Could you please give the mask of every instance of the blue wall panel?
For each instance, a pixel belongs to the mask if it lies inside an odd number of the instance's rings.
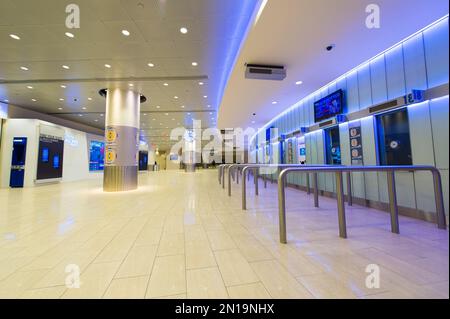
[[[402,96],[406,94],[406,87],[404,66],[403,51],[403,45],[399,45],[390,51],[385,54],[386,71],[387,91],[388,95],[388,99],[393,99]]]
[[[429,88],[443,84],[448,83],[449,79],[448,72],[442,70],[449,70],[449,37],[448,20],[446,20],[441,22],[434,28],[424,31],[424,38],[427,74]]]
[[[422,34],[418,34],[405,42],[403,45],[404,59],[405,69],[405,73],[406,87],[408,93],[413,89],[427,89],[427,79],[426,72],[425,57],[423,43],[423,38]]]

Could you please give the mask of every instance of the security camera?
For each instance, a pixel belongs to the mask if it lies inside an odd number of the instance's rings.
[[[253,116],[256,116],[256,113],[253,113]]]
[[[332,51],[334,49],[335,45],[336,44],[331,44],[327,46],[326,49],[328,51]]]

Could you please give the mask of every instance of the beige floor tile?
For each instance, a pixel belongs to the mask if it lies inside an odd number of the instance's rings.
[[[146,290],[149,277],[147,276],[142,276],[138,277],[122,278],[112,280],[107,290],[103,296],[103,298],[110,299],[141,299],[145,297]]]
[[[224,231],[208,231],[207,234],[211,247],[213,251],[218,250],[223,250],[236,248],[236,246],[234,242],[228,233]]]
[[[113,262],[111,263],[95,263],[88,266],[85,271],[82,272],[80,278],[81,283],[80,288],[75,288],[67,289],[62,298],[66,299],[81,298],[85,298],[89,299],[96,298],[101,298],[105,292],[112,280],[120,265],[120,262]]]
[[[314,297],[321,299],[334,299],[338,298],[343,299],[355,299],[357,296],[351,291],[351,287],[347,287],[344,282],[342,282],[336,278],[326,273],[319,273],[321,274],[309,275],[301,276],[296,279],[311,292]]]
[[[2,281],[0,283],[0,298],[16,298],[20,296],[24,292],[32,287],[34,283],[43,277],[48,270],[34,270],[30,271],[16,272]]]
[[[240,285],[227,287],[228,292],[230,299],[270,299],[271,297],[265,288],[262,283],[254,283],[252,284]]]
[[[222,299],[228,298],[227,291],[222,280],[222,278],[218,268],[205,268],[201,269],[187,270],[187,297],[197,299],[207,298]]]
[[[185,259],[184,255],[177,255],[173,256],[157,257],[151,274],[146,296],[148,298],[181,294],[186,292],[186,288]]]
[[[52,287],[37,289],[27,290],[19,296],[19,298],[24,299],[57,299],[61,297],[63,295],[67,288],[64,286],[55,286],[57,287]]]
[[[157,256],[168,256],[173,255],[184,254],[184,234],[182,233],[174,233],[176,234],[168,233],[163,233],[157,252]]]
[[[249,264],[239,250],[236,249],[232,250],[228,250],[218,251],[214,252],[219,268],[226,286],[240,285],[250,283],[258,282],[259,280]]]
[[[255,262],[250,264],[271,296],[272,297],[278,299],[311,298],[313,297],[309,291],[306,288],[296,281],[295,277],[291,276],[277,261],[263,261],[259,262]]]
[[[150,275],[151,271],[156,255],[157,247],[155,244],[150,246],[136,246],[131,249],[123,262],[120,267],[119,270],[114,278],[131,277]]]
[[[186,242],[185,248],[186,250],[186,269],[204,268],[217,266],[215,258],[213,253],[210,247],[208,242]]]

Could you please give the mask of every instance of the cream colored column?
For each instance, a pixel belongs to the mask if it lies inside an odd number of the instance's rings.
[[[113,192],[137,189],[138,164],[139,138],[140,108],[140,94],[136,92],[117,88],[108,89],[106,97],[105,138],[105,160],[103,190],[107,192]]]

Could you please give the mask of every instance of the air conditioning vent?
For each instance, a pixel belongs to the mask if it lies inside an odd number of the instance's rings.
[[[279,80],[277,81],[283,80],[286,76],[286,69],[282,66],[265,65],[247,64],[246,67],[245,78],[250,79],[273,80]]]

